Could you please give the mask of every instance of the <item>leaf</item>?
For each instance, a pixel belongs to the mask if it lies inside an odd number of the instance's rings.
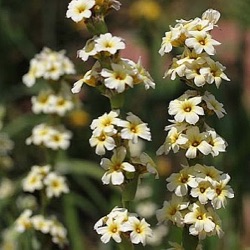
[[[65,172],[72,175],[82,175],[92,177],[92,178],[100,180],[102,175],[103,175],[103,171],[98,164],[95,163],[91,161],[74,159],[71,159],[67,160],[67,159],[63,161],[57,163],[57,169],[60,171]]]
[[[76,205],[74,199],[71,195],[65,195],[63,198],[63,203],[65,218],[70,240],[70,249],[73,250],[82,250],[86,249],[84,246],[84,238],[80,228],[79,222],[80,222],[77,212]]]

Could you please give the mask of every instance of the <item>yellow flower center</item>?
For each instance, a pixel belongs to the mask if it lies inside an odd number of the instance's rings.
[[[86,7],[82,5],[83,6],[79,6],[77,10],[78,10],[79,14],[80,14],[86,10]]]
[[[203,219],[202,215],[198,215],[197,218],[198,220],[202,220]]]
[[[188,178],[186,177],[182,177],[181,179],[181,183],[186,183],[188,180]]]
[[[176,208],[172,208],[169,213],[171,216],[175,215],[177,211],[177,209]]]
[[[199,41],[200,44],[204,46],[206,43],[204,39],[203,39]]]
[[[55,180],[51,183],[52,187],[56,188],[59,187],[59,182],[56,180]]]
[[[65,100],[61,98],[61,99],[58,100],[57,105],[59,106],[63,106],[65,104]]]
[[[217,188],[216,189],[217,196],[218,195],[222,194],[221,193],[221,189]]]
[[[136,231],[139,235],[142,231],[140,227],[137,227],[136,230]]]
[[[198,141],[194,141],[192,144],[193,147],[197,147],[200,143]]]
[[[192,110],[191,107],[185,107],[184,110],[186,112],[190,112]]]

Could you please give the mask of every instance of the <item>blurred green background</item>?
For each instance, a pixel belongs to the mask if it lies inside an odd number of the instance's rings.
[[[223,44],[217,50],[217,59],[227,67],[226,73],[232,81],[223,83],[214,93],[218,100],[223,103],[228,114],[222,120],[212,119],[209,124],[229,143],[227,152],[214,159],[209,159],[210,164],[227,173],[232,177],[231,184],[235,192],[235,198],[229,201],[229,206],[220,212],[223,222],[224,238],[220,240],[213,238],[205,240],[204,249],[232,250],[250,249],[250,186],[249,182],[250,170],[250,127],[249,123],[250,95],[250,29],[250,0],[206,0],[202,1],[172,0],[132,0],[122,2],[121,10],[112,12],[106,19],[109,30],[113,33],[126,39],[127,49],[123,52],[123,56],[137,61],[140,55],[144,64],[156,82],[156,89],[147,91],[142,88],[134,88],[127,93],[127,101],[124,108],[140,116],[151,128],[153,140],[146,145],[147,152],[156,160],[161,180],[155,180],[151,177],[144,180],[143,185],[150,187],[149,195],[136,203],[142,203],[148,200],[153,201],[157,208],[161,207],[167,193],[165,180],[167,176],[179,166],[179,159],[174,155],[156,158],[155,153],[165,137],[164,126],[168,125],[167,108],[169,101],[183,93],[185,86],[178,81],[172,82],[162,78],[172,56],[161,58],[158,52],[163,34],[169,29],[169,25],[174,25],[176,19],[188,19],[200,16],[207,8],[214,8],[221,12],[219,27],[212,35]],[[78,74],[83,74],[91,67],[92,61],[84,63],[76,57],[76,51],[82,48],[90,35],[82,23],[75,23],[65,17],[69,0],[0,0],[0,104],[6,108],[6,114],[3,121],[4,125],[2,131],[8,133],[15,145],[11,155],[13,162],[13,167],[7,170],[1,168],[1,175],[11,178],[17,187],[15,193],[7,199],[0,199],[0,234],[11,224],[20,213],[16,205],[17,199],[22,193],[19,183],[29,170],[31,165],[39,162],[41,156],[35,148],[26,146],[25,141],[34,125],[39,123],[40,116],[32,115],[30,108],[30,97],[39,92],[39,87],[28,89],[21,81],[22,77],[28,70],[30,59],[45,46],[58,51],[64,49],[76,66]],[[107,98],[99,95],[95,89],[85,86],[80,98],[83,104],[83,118],[78,125],[72,115],[66,116],[65,123],[74,133],[72,144],[67,153],[67,160],[63,161],[61,166],[66,172],[72,193],[59,201],[62,206],[58,209],[56,202],[54,206],[69,230],[70,245],[68,249],[113,249],[113,243],[106,246],[99,243],[99,238],[92,229],[94,223],[121,201],[118,189],[102,186],[100,178],[103,173],[99,166],[100,158],[95,155],[87,142],[91,134],[89,127],[91,120],[110,110]],[[166,249],[168,240],[174,240],[175,235],[178,239],[179,232],[169,226],[162,244],[146,247],[146,249]],[[156,220],[152,215],[151,224],[156,225]]]

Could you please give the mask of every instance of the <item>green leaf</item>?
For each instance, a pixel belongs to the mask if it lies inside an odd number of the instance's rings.
[[[66,172],[66,173],[79,176],[79,175],[83,176],[87,176],[100,180],[102,175],[103,175],[103,171],[98,164],[95,163],[91,161],[74,159],[72,159],[66,160],[57,163],[57,167],[59,171]]]
[[[108,202],[95,184],[89,179],[83,176],[77,176],[75,175],[71,177],[82,187],[85,192],[87,192],[90,198],[89,199],[93,201],[96,205],[96,207],[103,208],[102,209],[102,210],[109,209],[109,204]],[[100,207],[100,204],[102,204],[102,206]]]
[[[74,198],[70,195],[65,195],[63,198],[63,203],[65,218],[70,240],[70,249],[75,250],[82,250],[86,249],[84,245],[84,238],[80,228],[79,222],[80,222],[77,212],[77,211]]]
[[[87,198],[75,193],[71,192],[70,194],[72,199],[74,200],[74,202],[76,205],[78,207],[84,212],[89,215],[95,218],[98,213],[98,208]]]

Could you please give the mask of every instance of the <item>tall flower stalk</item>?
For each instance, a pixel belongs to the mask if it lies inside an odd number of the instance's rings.
[[[107,243],[112,239],[119,244],[121,249],[133,249],[133,244],[137,244],[141,243],[146,246],[147,237],[151,236],[152,232],[150,226],[144,219],[140,219],[138,215],[130,213],[130,204],[134,199],[139,180],[145,173],[150,173],[157,174],[153,161],[144,151],[136,154],[133,148],[142,140],[151,141],[151,133],[147,123],[143,122],[139,117],[131,112],[124,114],[123,109],[125,98],[125,92],[139,84],[143,84],[145,89],[154,88],[155,84],[149,74],[142,65],[140,58],[137,63],[120,56],[120,51],[125,49],[126,45],[124,39],[113,35],[109,32],[105,20],[105,16],[109,13],[111,9],[119,10],[121,5],[119,1],[115,0],[73,0],[69,3],[66,16],[76,22],[84,21],[88,30],[93,37],[88,40],[83,48],[77,51],[77,56],[85,62],[91,57],[96,60],[92,68],[84,74],[83,78],[74,83],[72,90],[73,93],[79,93],[84,83],[99,90],[102,95],[108,97],[111,110],[93,120],[90,126],[92,131],[92,135],[89,141],[91,147],[95,148],[95,153],[102,157],[100,164],[105,171],[102,180],[103,184],[109,184],[119,186],[121,190],[122,202],[107,215],[102,218],[95,224],[94,228],[101,237],[102,243]],[[111,158],[103,156],[111,153]]]
[[[69,193],[69,188],[65,177],[60,174],[56,171],[56,166],[58,153],[62,150],[66,150],[69,146],[72,133],[63,126],[62,119],[68,111],[72,110],[74,106],[73,98],[64,76],[75,73],[74,66],[66,55],[64,51],[57,52],[45,47],[40,53],[36,54],[30,63],[29,71],[23,77],[23,83],[28,87],[32,87],[39,78],[44,79],[48,86],[41,90],[38,95],[31,98],[32,110],[35,114],[44,114],[44,122],[35,126],[32,130],[31,134],[26,140],[26,144],[32,144],[40,148],[43,159],[42,165],[34,165],[22,182],[23,191],[34,194],[38,200],[37,205],[33,210],[29,208],[25,209],[17,219],[15,223],[15,228],[20,234],[25,232],[36,236],[27,242],[30,242],[24,249],[32,249],[37,248],[34,244],[38,238],[36,245],[41,248],[52,249],[53,243],[62,249],[67,243],[67,230],[63,225],[55,216],[50,214],[50,205],[53,198],[57,198],[66,193]]]
[[[221,220],[216,212],[227,204],[227,198],[233,198],[234,194],[232,189],[228,184],[230,180],[230,176],[212,166],[205,165],[203,160],[205,156],[210,155],[215,157],[226,150],[227,143],[207,122],[209,116],[216,115],[220,120],[226,113],[223,104],[216,100],[215,96],[208,91],[213,84],[218,88],[223,80],[230,81],[224,72],[225,68],[220,62],[214,60],[213,57],[216,52],[215,47],[221,44],[211,36],[211,31],[215,28],[220,17],[220,13],[215,10],[209,9],[203,13],[201,18],[197,18],[186,21],[182,19],[177,21],[174,27],[170,26],[170,31],[166,32],[162,40],[162,44],[159,52],[162,56],[170,52],[175,48],[182,50],[182,53],[173,58],[170,68],[165,72],[165,77],[170,77],[172,81],[178,78],[187,85],[189,89],[182,95],[169,103],[168,112],[173,118],[170,125],[166,126],[167,135],[164,144],[158,149],[157,154],[168,154],[171,150],[175,153],[183,152],[186,158],[186,162],[178,173],[173,173],[167,180],[167,188],[172,194],[171,199],[164,202],[163,207],[157,211],[157,218],[160,223],[170,221],[175,225],[183,229],[183,233],[182,242],[178,249],[192,250],[201,248],[201,241],[208,236],[216,235],[221,238],[223,233]],[[177,243],[174,243],[173,246],[177,247]]]

